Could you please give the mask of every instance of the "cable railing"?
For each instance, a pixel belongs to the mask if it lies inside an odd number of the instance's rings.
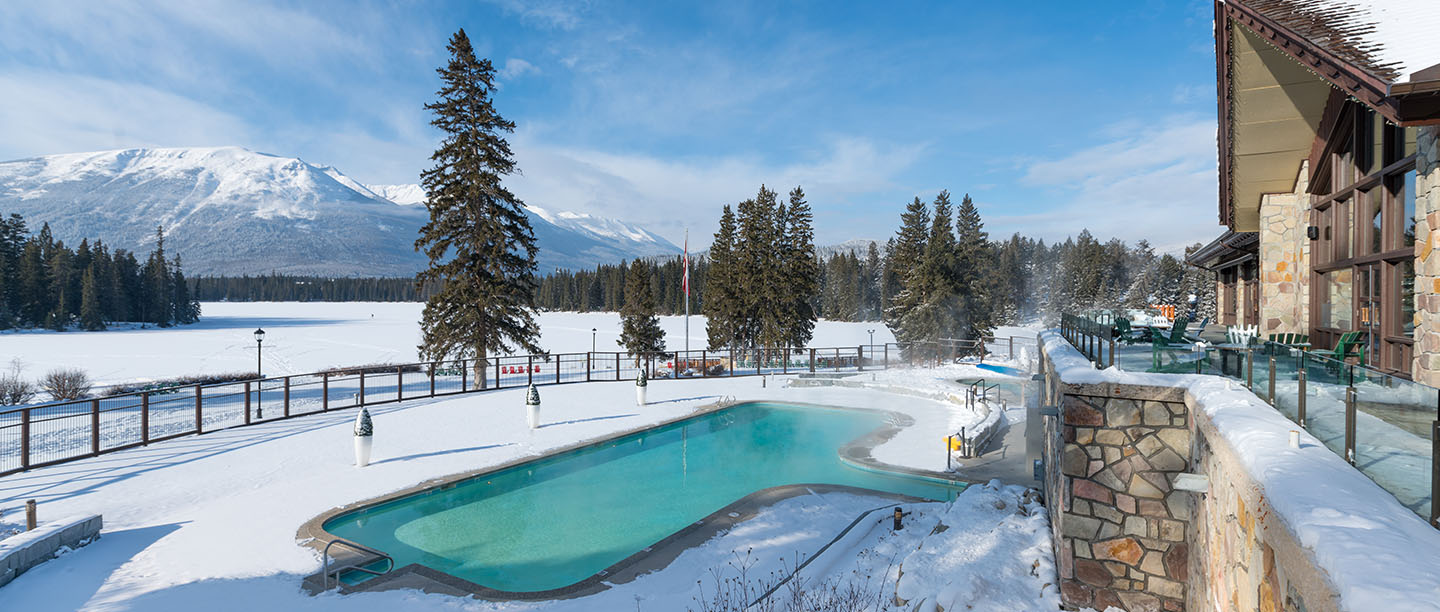
[[[838,347],[734,348],[642,353],[600,352],[497,356],[481,362],[466,359],[365,366],[237,381],[153,388],[136,392],[48,403],[0,410],[0,476],[192,435],[344,409],[518,387],[608,381],[633,381],[643,369],[649,378],[696,379],[783,374],[849,373],[938,364],[947,359],[983,352],[1013,358],[1034,347],[1034,338],[986,338],[978,340],[948,340],[930,343],[885,343]]]
[[[1144,371],[1217,375],[1232,379],[1261,398],[1397,498],[1404,505],[1440,529],[1440,505],[1434,502],[1440,491],[1440,390],[1363,364],[1357,355],[1338,360],[1332,351],[1314,351],[1306,344],[1289,344],[1257,339],[1237,344],[1217,337],[1212,341],[1193,335],[1185,342],[1166,346],[1148,343],[1128,355],[1113,328],[1076,315],[1062,316],[1062,336],[1102,367],[1113,364],[1117,350],[1125,363],[1150,365]]]

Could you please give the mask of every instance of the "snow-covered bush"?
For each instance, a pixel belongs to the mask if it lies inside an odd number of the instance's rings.
[[[0,374],[0,405],[19,405],[29,403],[38,392],[37,386],[22,377],[23,365],[17,360],[12,362],[10,371]]]
[[[638,387],[644,387],[648,386],[648,378],[646,373],[644,369],[641,369],[638,374],[636,380],[635,385]]]
[[[92,382],[86,371],[76,368],[57,368],[49,371],[41,380],[41,386],[56,400],[71,400],[80,399],[88,396],[92,386]]]
[[[354,435],[358,437],[368,437],[373,436],[373,423],[367,409],[362,407],[355,423],[354,430]]]
[[[526,406],[538,406],[541,402],[537,387],[532,383],[527,390],[526,399]]]

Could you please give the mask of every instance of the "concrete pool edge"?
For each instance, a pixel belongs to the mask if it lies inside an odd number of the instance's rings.
[[[962,487],[980,483],[950,474],[884,463],[874,459],[870,452],[916,422],[913,417],[895,411],[778,400],[749,400],[704,405],[687,414],[558,447],[537,455],[521,457],[482,468],[428,479],[402,489],[328,510],[302,524],[297,531],[297,542],[322,554],[327,543],[340,538],[323,529],[325,523],[339,516],[396,501],[401,499],[586,448],[611,443],[620,439],[736,407],[752,404],[780,404],[797,407],[877,413],[887,416],[886,423],[838,449],[842,463],[866,471],[925,480]],[[489,588],[415,563],[391,571],[386,576],[410,576],[416,579],[407,584],[394,584],[388,588],[418,588],[459,595],[471,595],[492,600],[540,600],[583,596],[609,588],[603,584],[620,581],[616,576],[672,543],[708,525],[731,526],[725,522],[733,506],[751,504],[792,488],[797,491],[770,499],[772,503],[815,489],[840,490],[913,501],[929,501],[903,495],[842,485],[818,484],[793,484],[759,490],[739,499],[707,517],[689,525],[592,576],[566,587],[534,592],[511,592]],[[363,592],[382,588],[398,579],[379,576],[355,586],[341,585],[341,592]],[[366,563],[373,559],[348,551],[334,553],[335,565]],[[304,585],[312,594],[322,591],[319,573],[304,578]],[[693,543],[675,550],[659,567],[647,567],[646,572],[662,568]]]

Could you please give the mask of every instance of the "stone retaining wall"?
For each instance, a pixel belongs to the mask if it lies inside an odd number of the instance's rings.
[[[1130,612],[1236,610],[1323,612],[1342,609],[1336,583],[1269,501],[1264,487],[1248,472],[1235,444],[1220,434],[1202,400],[1187,389],[1191,381],[1214,377],[1096,372],[1078,352],[1061,340],[1050,344],[1042,359],[1046,405],[1057,408],[1045,418],[1045,476],[1063,603],[1070,608],[1114,606]],[[1176,475],[1185,471],[1205,476],[1209,487],[1206,492],[1172,490]],[[1103,379],[1142,380],[1148,384],[1096,382]],[[1149,381],[1174,381],[1170,386]]]
[[[97,538],[104,522],[99,514],[94,516],[77,517],[40,525],[35,529],[0,540],[0,588],[31,568],[55,557],[62,547],[73,549],[83,546]]]

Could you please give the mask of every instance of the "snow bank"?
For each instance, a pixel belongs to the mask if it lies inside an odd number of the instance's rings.
[[[1241,468],[1258,485],[1279,519],[1313,557],[1315,564],[1328,574],[1346,610],[1434,610],[1440,590],[1440,533],[1304,430],[1300,430],[1301,449],[1288,446],[1289,431],[1301,429],[1252,393],[1228,379],[1214,376],[1122,372],[1113,368],[1098,370],[1056,332],[1045,332],[1041,337],[1048,357],[1060,379],[1069,384],[1115,383],[1186,388],[1186,401],[1196,413],[1203,413],[1242,462]]]
[[[969,487],[951,503],[915,508],[905,529],[930,534],[917,547],[907,550],[894,545],[876,548],[878,553],[899,555],[897,598],[918,610],[1058,610],[1060,602],[1046,510],[1038,498],[1020,486],[1002,486],[995,480],[988,485]]]

